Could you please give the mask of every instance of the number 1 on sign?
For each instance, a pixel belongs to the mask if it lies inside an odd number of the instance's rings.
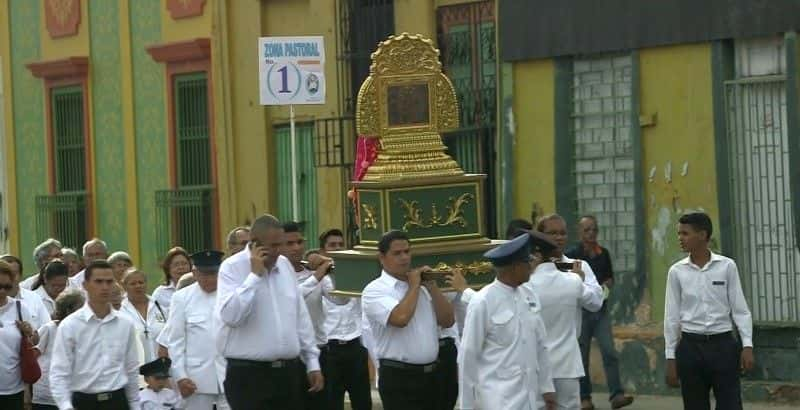
[[[279,91],[279,93],[288,93],[292,92],[288,89],[288,66],[284,66],[284,67],[278,70],[277,71],[281,73],[282,88]]]

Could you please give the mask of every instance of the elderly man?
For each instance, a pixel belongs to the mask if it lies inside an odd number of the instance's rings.
[[[201,409],[210,409],[215,405],[218,410],[229,408],[223,392],[223,384],[225,372],[225,360],[215,349],[209,349],[209,341],[216,340],[216,334],[212,324],[213,313],[216,297],[217,275],[224,254],[218,251],[208,250],[191,255],[196,283],[177,291],[173,296],[167,328],[167,345],[172,361],[172,375],[188,410]]]
[[[283,225],[272,215],[262,215],[254,221],[250,234],[250,245],[240,252],[224,261],[220,268],[215,314],[222,324],[216,344],[227,361],[224,387],[227,400],[233,409],[265,409],[298,410],[302,408],[305,382],[303,374],[304,363],[311,392],[321,391],[324,383],[318,360],[319,350],[315,344],[314,331],[306,305],[298,288],[295,270],[287,259],[279,254],[284,241]]]
[[[228,248],[228,256],[231,256],[243,250],[247,244],[250,238],[250,228],[246,226],[240,226],[235,228],[228,234],[226,243]]]
[[[55,259],[62,259],[62,250],[63,246],[57,239],[50,238],[39,244],[34,250],[33,256],[37,269],[36,273],[19,282],[20,287],[30,290],[36,282],[47,263]],[[20,275],[24,275],[24,272],[20,272]]]
[[[521,235],[485,253],[484,257],[490,260],[496,268],[496,279],[472,297],[468,309],[459,353],[460,373],[460,395],[461,409],[512,410],[536,410],[543,399],[546,409],[555,409],[556,403],[550,369],[550,359],[546,341],[546,331],[540,315],[541,306],[535,293],[527,284],[533,268],[542,260],[542,254],[546,254],[557,246],[545,236],[534,232]]]
[[[82,248],[82,254],[84,265],[87,265],[96,260],[104,260],[108,258],[108,247],[104,241],[98,238],[93,238],[85,243]],[[82,270],[70,278],[70,287],[83,290],[83,286],[85,270]]]

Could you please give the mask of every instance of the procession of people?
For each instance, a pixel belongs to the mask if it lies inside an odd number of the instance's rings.
[[[457,268],[448,274],[446,290],[425,274],[432,268],[414,264],[414,248],[407,233],[395,229],[384,233],[377,245],[378,270],[359,298],[337,295],[336,281],[335,256],[346,244],[341,229],[323,231],[312,250],[300,224],[264,214],[247,226],[234,228],[227,237],[227,253],[210,249],[191,254],[176,246],[162,258],[163,282],[149,295],[148,273],[137,267],[125,251],[110,252],[106,242],[93,237],[84,244],[79,260],[55,238],[42,242],[33,253],[34,274],[23,280],[23,259],[13,255],[0,256],[0,348],[3,358],[0,376],[0,409],[17,410],[29,405],[35,409],[209,409],[344,410],[346,392],[352,410],[372,410],[372,382],[376,379],[382,408],[389,410],[484,410],[594,409],[589,371],[590,341],[596,337],[601,350],[612,409],[623,408],[635,400],[623,391],[607,299],[614,280],[609,250],[598,245],[598,220],[588,215],[576,221],[581,242],[567,247],[567,220],[553,213],[536,221],[514,220],[508,225],[507,241],[483,254],[495,269],[495,280],[478,290],[471,287]],[[709,409],[709,390],[723,409],[742,409],[739,370],[753,368],[752,323],[734,261],[708,250],[713,229],[706,213],[684,214],[676,228],[681,246],[690,255],[668,271],[664,328],[668,385],[681,388],[685,409]],[[31,381],[31,369],[38,364],[39,377]]]

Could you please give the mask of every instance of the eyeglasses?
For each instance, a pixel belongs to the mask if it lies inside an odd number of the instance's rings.
[[[0,285],[0,290],[2,290],[9,291],[13,289],[13,285],[9,284],[4,284],[6,285]]]

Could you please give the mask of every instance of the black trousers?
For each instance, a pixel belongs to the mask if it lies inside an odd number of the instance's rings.
[[[395,367],[399,362],[390,363],[386,360],[380,360],[379,375],[379,391],[384,410],[436,410],[436,405],[438,390],[438,386],[436,382],[436,365],[432,364],[427,366],[418,365],[407,365],[402,368]]]
[[[327,348],[327,366],[323,369],[329,401],[329,410],[344,410],[344,393],[348,392],[353,410],[372,410],[371,390],[369,378],[368,353],[361,343],[360,337],[346,343],[330,342]]]
[[[16,394],[6,395],[0,395],[0,409],[19,410],[23,410],[24,406],[24,392],[20,392]]]
[[[685,410],[710,410],[710,400],[709,391],[713,390],[716,401],[716,410],[742,410],[740,379],[739,374],[741,347],[730,331],[725,333],[709,337],[684,333],[676,349],[676,363],[681,385],[681,391]]]
[[[308,383],[307,370],[305,366],[301,366],[301,377],[303,380],[304,391],[303,389],[305,402],[303,407],[307,410],[327,410],[329,405],[328,396],[328,382],[326,374],[326,370],[328,366],[328,354],[326,346],[319,346],[320,353],[319,358],[320,369],[325,379],[323,390],[316,392],[307,392],[311,385]]]
[[[299,359],[295,359],[272,362],[261,362],[245,360],[228,359],[224,384],[226,398],[232,410],[303,410],[306,381],[303,364]]]
[[[126,395],[124,389],[120,389],[113,392],[107,393],[103,395],[93,394],[87,394],[76,392],[72,394],[72,404],[75,410],[129,410],[129,403]]]
[[[32,403],[32,410],[58,410],[58,407],[53,405],[49,405],[43,404]]]
[[[436,371],[436,377],[438,385],[438,390],[436,410],[453,410],[457,401],[459,388],[458,380],[457,349],[454,338],[449,338],[440,339],[439,346],[438,365]]]

